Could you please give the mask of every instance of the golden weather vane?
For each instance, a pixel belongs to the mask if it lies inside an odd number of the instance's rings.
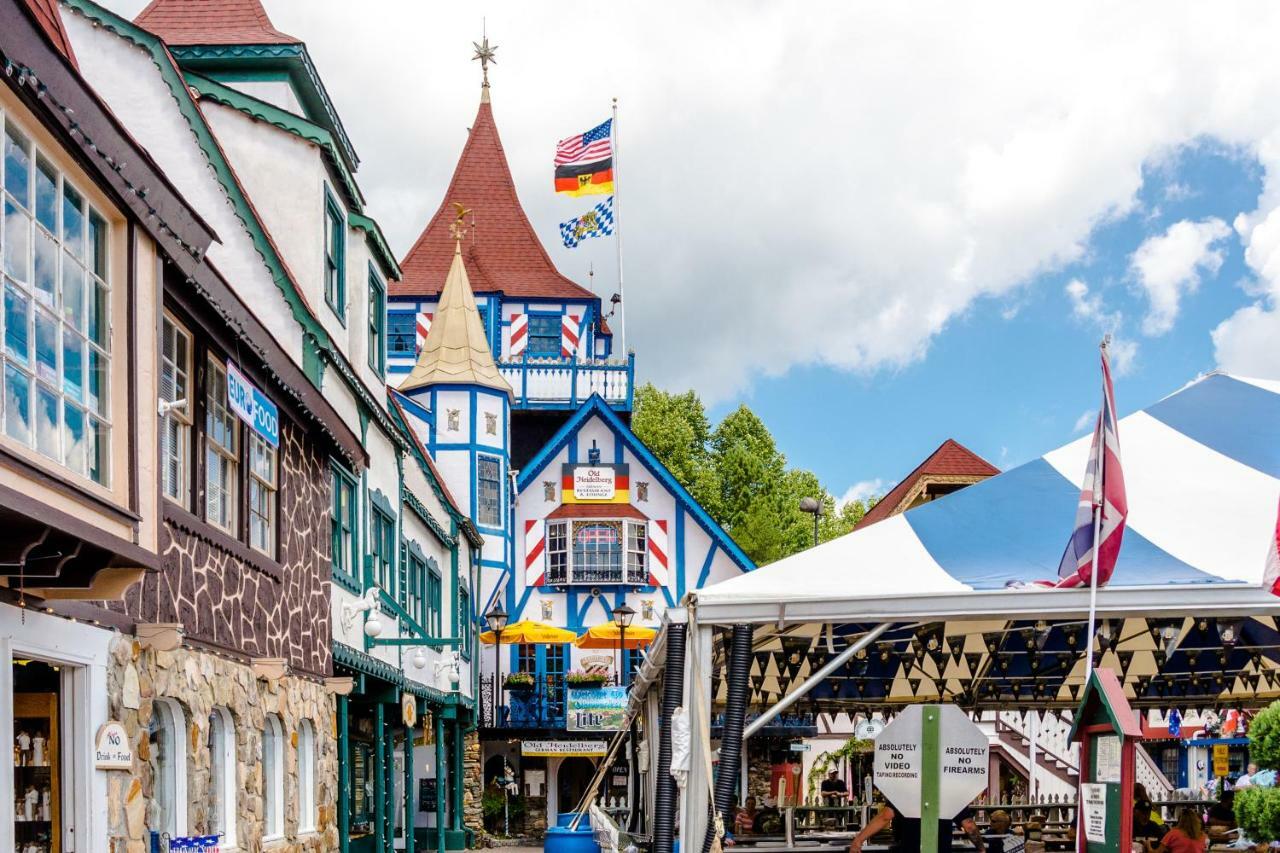
[[[468,215],[472,213],[472,209],[467,209],[462,203],[452,202],[455,212],[455,219],[450,225],[450,232],[456,241],[460,241],[465,237],[468,230],[465,219]]]

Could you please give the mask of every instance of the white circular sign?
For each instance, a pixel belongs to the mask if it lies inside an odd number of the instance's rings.
[[[956,706],[929,706],[939,711],[939,814],[942,819],[954,817],[987,787],[989,746],[986,735]],[[923,765],[922,737],[923,705],[906,707],[875,739],[874,770],[875,784],[898,812],[907,818],[921,817],[921,785]]]
[[[876,719],[866,719],[857,724],[854,733],[857,738],[863,740],[874,740],[885,728],[883,721]]]

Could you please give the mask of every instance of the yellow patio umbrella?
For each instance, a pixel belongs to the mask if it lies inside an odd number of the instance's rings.
[[[617,623],[612,621],[589,627],[587,631],[576,639],[575,644],[578,648],[589,649],[618,649],[622,633]],[[656,630],[642,626],[632,625],[625,630],[625,648],[632,650],[641,648],[652,642],[656,636]]]
[[[576,632],[532,620],[521,620],[507,626],[501,633],[501,643],[506,644],[562,644],[574,642],[577,638]],[[480,633],[480,641],[485,644],[493,644],[498,640],[493,630]]]

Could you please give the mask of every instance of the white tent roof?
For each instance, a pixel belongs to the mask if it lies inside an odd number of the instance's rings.
[[[1087,435],[1034,461],[940,499],[754,571],[695,592],[691,600],[703,621],[833,620],[1028,614],[1052,615],[1079,612],[1087,606],[1087,591],[1009,589],[1009,583],[1053,579],[1071,529],[1091,439]],[[1203,377],[1152,406],[1120,420],[1119,430],[1130,514],[1119,561],[1109,586],[1099,592],[1100,611],[1158,608],[1189,613],[1280,609],[1280,600],[1260,589],[1268,538],[1274,535],[1280,488],[1280,382],[1215,374]]]

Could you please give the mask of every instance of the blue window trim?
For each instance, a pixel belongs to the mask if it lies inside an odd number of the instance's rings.
[[[416,319],[418,311],[392,310],[388,307],[386,331],[384,337],[387,343],[386,351],[391,357],[400,358],[415,358],[416,340]],[[410,333],[409,337],[411,342],[408,351],[397,350],[392,351],[389,345],[392,332],[392,318],[399,319],[408,318],[410,322]]]
[[[331,552],[331,576],[335,583],[347,590],[359,595],[362,589],[359,577],[360,551],[359,500],[359,486],[355,475],[336,461],[330,460],[331,476],[335,482],[340,481],[349,488],[349,514],[348,523],[351,533],[350,555],[348,553],[350,572],[337,566],[335,559],[336,555]],[[331,496],[331,514],[333,509]]]
[[[546,358],[551,357],[560,358],[560,345],[561,333],[560,328],[564,311],[553,312],[545,311],[527,311],[528,323],[528,344],[525,351],[525,356],[529,358]],[[534,335],[533,324],[535,320],[552,319],[555,325],[555,332],[554,337],[556,342],[552,352],[536,352],[533,347]]]
[[[345,327],[346,321],[346,283],[345,279],[346,219],[344,211],[326,185],[324,189],[325,201],[324,243],[328,243],[330,237],[331,217],[339,224],[338,234],[340,238],[334,252],[336,256],[334,262],[337,268],[336,295],[337,305],[329,293],[328,280],[328,251],[325,252],[325,280],[324,285],[325,301]]]
[[[371,263],[368,270],[369,282],[369,298],[370,335],[372,339],[375,322],[377,330],[377,345],[369,349],[369,365],[380,377],[384,377],[386,368],[387,320],[386,287]],[[375,295],[377,304],[375,313]]]
[[[504,487],[501,457],[492,454],[478,453],[476,457],[474,493],[476,504],[476,527],[481,530],[488,529],[502,533],[502,524],[504,500]],[[491,525],[486,522],[482,522],[480,518],[480,460],[491,460],[497,467],[497,523]]]

